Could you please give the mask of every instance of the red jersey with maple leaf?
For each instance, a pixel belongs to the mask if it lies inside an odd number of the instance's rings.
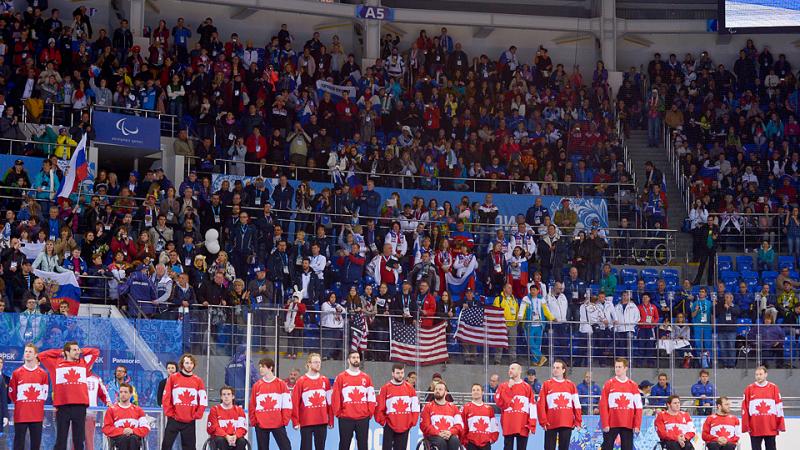
[[[537,412],[536,403],[533,390],[527,382],[521,381],[511,386],[507,383],[503,383],[499,385],[495,394],[495,402],[501,410],[501,425],[504,436],[515,435],[527,436],[531,433],[535,433],[537,418]]]
[[[286,382],[277,377],[271,381],[267,381],[262,378],[254,384],[251,393],[249,410],[250,418],[250,422],[252,426],[264,429],[274,429],[288,425],[292,415],[292,398]]]
[[[467,402],[462,409],[462,420],[466,429],[462,443],[467,444],[471,443],[479,447],[483,447],[494,443],[499,438],[499,431],[494,409],[492,406],[485,404],[478,405],[473,402]]]
[[[87,378],[91,371],[92,366],[99,356],[99,350],[94,348],[84,348],[81,356],[78,360],[73,362],[64,360],[62,349],[54,349],[41,352],[38,356],[43,367],[54,377],[53,390],[53,406],[70,405],[89,405],[90,401],[87,383]]]
[[[642,417],[642,403],[641,398],[637,384],[629,378],[624,382],[614,377],[606,382],[602,390],[600,399],[598,404],[600,412],[601,428],[612,428],[619,427],[623,428],[636,429],[641,427]]]
[[[306,373],[298,379],[292,391],[292,422],[297,426],[301,427],[326,424],[333,425],[333,415],[331,411],[331,387],[328,378],[319,374],[315,377],[310,377]]]
[[[136,405],[130,404],[126,408],[117,403],[110,406],[104,415],[104,423],[101,431],[108,437],[115,437],[123,435],[126,428],[131,428],[134,434],[140,437],[144,437],[149,433],[150,429],[149,423],[142,409]]]
[[[785,431],[785,424],[782,400],[779,389],[774,383],[767,382],[763,385],[753,383],[745,388],[742,404],[742,419],[741,424],[742,432],[750,433],[751,436],[776,436],[780,432]]]
[[[543,383],[539,393],[537,418],[542,427],[548,429],[553,429],[566,427],[571,428],[581,427],[582,417],[580,401],[575,384],[571,381],[566,379],[558,380],[550,378]]]
[[[434,436],[443,431],[448,431],[452,434],[460,437],[464,430],[463,422],[461,414],[457,406],[450,402],[446,402],[443,406],[434,401],[426,404],[421,413],[421,418],[420,429],[425,437]]]
[[[416,391],[410,384],[404,381],[399,384],[390,381],[381,388],[378,396],[375,411],[375,420],[382,426],[388,426],[397,433],[402,433],[410,429],[418,423],[420,412],[420,406]]]
[[[169,377],[165,385],[165,389],[162,400],[162,405],[165,415],[181,423],[188,423],[202,418],[204,414],[208,401],[207,392],[203,380],[195,374],[187,375],[181,371],[173,374]]]
[[[222,403],[211,408],[207,420],[207,432],[209,436],[213,436],[222,437],[230,435],[234,435],[238,438],[244,437],[247,432],[247,423],[244,411],[241,406],[233,405],[227,409]]]
[[[333,386],[331,402],[332,412],[335,417],[359,420],[372,417],[375,409],[376,401],[374,387],[370,376],[362,371],[355,373],[345,370],[336,377]]]
[[[715,442],[720,438],[724,438],[732,444],[737,444],[739,440],[741,432],[741,427],[739,419],[733,415],[723,415],[713,414],[707,417],[703,425],[702,438],[706,442]]]
[[[14,371],[9,382],[9,398],[15,404],[14,413],[14,423],[31,423],[42,422],[44,418],[44,408],[49,390],[49,382],[47,373],[40,367],[29,369],[23,365]]]
[[[690,415],[686,412],[682,411],[676,414],[672,414],[666,411],[661,411],[656,416],[654,423],[658,435],[661,440],[672,441],[677,441],[680,435],[682,435],[689,440],[693,439],[696,433],[696,429]]]

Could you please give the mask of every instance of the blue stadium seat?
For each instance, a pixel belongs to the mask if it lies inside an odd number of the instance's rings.
[[[737,328],[737,334],[740,336],[745,336],[749,333],[750,325],[752,325],[752,320],[749,318],[740,318],[736,321],[739,325]]]
[[[765,284],[774,284],[775,280],[778,276],[778,272],[774,271],[763,271],[761,275],[762,282]]]
[[[750,280],[758,280],[758,273],[754,271],[750,270],[742,270],[744,271],[740,271],[740,273],[742,280],[746,282]]]
[[[732,270],[733,266],[733,261],[731,257],[732,256],[718,256],[718,271],[728,270]]]
[[[669,279],[673,279],[677,281],[678,281],[680,277],[677,269],[662,269],[661,274],[662,278],[666,281]]]
[[[795,270],[794,257],[790,255],[789,255],[778,256],[778,268],[780,269],[784,269],[782,268],[787,267],[791,270]]]
[[[720,280],[724,282],[726,282],[732,280],[737,280],[738,282],[739,277],[739,273],[731,270],[727,270],[723,271],[720,271],[719,276]]]
[[[636,269],[625,268],[621,270],[621,278],[623,283],[628,284],[632,283],[635,284],[638,280],[638,270]]]
[[[740,272],[747,271],[752,271],[754,267],[753,259],[751,255],[740,255],[736,257],[736,270]]]

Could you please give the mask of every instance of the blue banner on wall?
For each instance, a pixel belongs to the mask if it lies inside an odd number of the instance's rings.
[[[156,150],[160,149],[160,120],[156,118],[151,118],[101,111],[95,111],[93,115],[93,123],[96,133],[95,142],[136,148]]]
[[[455,208],[461,201],[461,197],[468,197],[469,201],[483,203],[486,193],[384,188],[376,187],[375,191],[379,193],[383,202],[394,192],[398,192],[402,201],[410,203],[413,196],[424,198],[426,203],[431,199],[436,199],[440,206],[447,200]],[[608,227],[608,211],[605,199],[598,197],[569,197],[571,201],[570,208],[577,213],[579,223],[589,228],[593,219],[598,219],[601,227]],[[514,225],[516,215],[520,214],[524,215],[529,207],[533,206],[536,195],[493,194],[493,201],[499,209],[498,223],[505,225]],[[235,180],[241,180],[246,185],[252,182],[255,177],[215,174],[212,180],[212,191],[220,190],[223,181],[228,180],[232,189]],[[544,206],[548,208],[552,217],[559,208],[563,197],[559,196],[540,196]],[[332,187],[329,183],[311,182],[310,186],[315,192],[319,192],[323,189]],[[273,179],[266,182],[271,192],[273,186],[277,184],[277,179]],[[291,179],[288,183],[296,189],[299,182]]]

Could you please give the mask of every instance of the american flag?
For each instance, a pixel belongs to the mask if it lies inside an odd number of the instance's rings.
[[[390,360],[407,364],[413,364],[428,365],[445,362],[449,359],[446,340],[446,322],[442,322],[430,328],[418,328],[416,323],[407,324],[401,319],[390,319]],[[417,346],[417,330],[419,334],[419,343]]]
[[[508,338],[503,309],[491,306],[484,307],[471,307],[462,310],[459,316],[457,329],[455,333],[455,338],[463,343],[494,347],[508,348]]]
[[[350,350],[362,352],[367,349],[368,338],[367,340],[368,332],[368,327],[363,314],[356,314],[352,316],[352,320],[350,325],[351,329],[351,339]]]

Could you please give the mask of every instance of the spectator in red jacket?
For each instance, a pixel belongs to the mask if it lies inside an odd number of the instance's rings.
[[[342,137],[349,139],[353,136],[354,130],[355,122],[358,117],[358,107],[352,100],[350,97],[346,97],[336,105],[336,111],[337,123]]]
[[[421,328],[433,328],[437,314],[437,304],[436,299],[430,291],[430,288],[427,281],[421,280],[418,285],[418,291],[417,296],[418,304],[422,304],[422,311]]]
[[[253,162],[257,162],[263,158],[267,158],[267,150],[268,150],[266,138],[262,135],[259,127],[255,127],[252,134],[248,137],[246,142],[247,152],[245,157],[246,161]]]

